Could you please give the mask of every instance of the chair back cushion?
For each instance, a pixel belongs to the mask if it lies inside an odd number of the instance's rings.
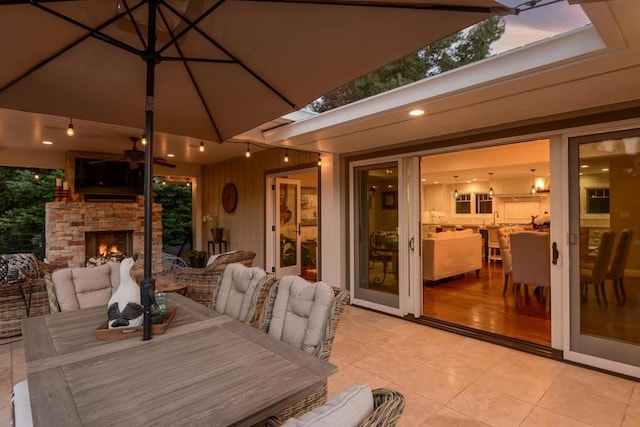
[[[610,258],[612,253],[615,236],[615,232],[610,230],[602,233],[601,236],[595,261],[591,273],[591,283],[596,284],[600,284],[605,280]]]
[[[283,425],[283,427],[331,427],[337,426],[346,427],[357,427],[373,412],[374,408],[373,394],[368,384],[361,385],[353,385],[334,396],[323,405],[307,412],[298,418],[290,418]]]
[[[61,311],[80,309],[100,305],[107,305],[112,294],[117,288],[120,282],[119,263],[108,263],[99,266],[78,268],[66,268],[53,272],[51,276],[54,286],[59,306]]]
[[[608,277],[615,279],[620,279],[624,276],[624,271],[628,257],[633,234],[632,230],[627,228],[621,231],[618,240],[611,262],[608,273]]]
[[[216,295],[214,310],[219,313],[223,314],[243,322],[246,320],[258,282],[266,276],[266,272],[258,267],[248,267],[240,263],[233,263],[228,265],[224,271],[219,289]]]
[[[502,227],[497,230],[497,237],[499,245],[503,268],[504,273],[507,274],[511,273],[512,265],[512,261],[509,235],[514,232],[520,232],[524,231],[524,228],[519,226],[514,226],[512,227]]]
[[[512,274],[513,282],[522,284],[542,286],[546,287],[550,286],[550,256],[549,233],[543,232],[538,232],[524,231],[522,232],[515,232],[510,234],[510,240],[512,259]]]
[[[319,344],[327,322],[328,310],[334,295],[332,288],[323,282],[311,283],[298,276],[285,276],[280,279],[274,304],[272,318],[269,327],[268,334],[308,353],[313,353]]]

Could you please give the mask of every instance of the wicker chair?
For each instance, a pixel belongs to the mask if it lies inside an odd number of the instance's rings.
[[[159,272],[155,274],[156,281],[163,280],[184,283],[188,285],[186,293],[187,297],[210,308],[214,298],[216,290],[225,268],[229,263],[241,263],[247,266],[251,266],[256,255],[254,251],[241,250],[221,254],[209,265],[203,268],[195,268],[189,267],[169,270],[165,272]]]
[[[349,299],[349,293],[347,290],[331,286],[333,293],[333,297],[328,308],[319,342],[317,346],[311,354],[323,360],[328,360],[331,352],[339,320],[346,304]],[[326,379],[321,386],[314,393],[284,409],[277,417],[281,421],[296,416],[313,409],[325,403],[327,399],[327,383]],[[268,333],[272,318],[274,306],[281,279],[271,287],[267,297],[267,301],[258,328],[264,332]]]
[[[21,280],[15,283],[9,283],[9,279],[6,275],[9,271],[5,271],[4,277],[0,272],[0,309],[0,338],[16,336],[21,334],[21,320],[27,316],[27,307],[29,307],[29,316],[45,315],[50,313],[49,301],[44,277],[50,270],[48,265],[40,261],[32,254],[9,254],[0,256],[3,261],[16,256],[21,257],[32,266]],[[3,265],[7,265],[6,261]]]
[[[373,396],[374,410],[365,420],[360,423],[358,427],[378,427],[382,426],[389,427],[393,427],[397,425],[404,408],[405,401],[403,395],[397,391],[390,389],[381,388],[372,391]],[[265,427],[275,427],[281,425],[282,421],[274,417],[265,421]]]

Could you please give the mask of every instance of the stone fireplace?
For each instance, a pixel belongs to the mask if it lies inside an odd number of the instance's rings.
[[[140,257],[138,264],[142,265],[144,246],[144,198],[138,197],[136,202],[129,203],[123,202],[51,202],[46,204],[45,212],[46,258],[53,269],[69,267],[85,267],[89,257],[97,255],[101,243],[105,245],[107,250],[113,249],[112,246],[117,246],[116,250],[127,256],[138,253]],[[162,243],[162,206],[154,203],[152,223],[152,264],[159,264],[161,259]]]

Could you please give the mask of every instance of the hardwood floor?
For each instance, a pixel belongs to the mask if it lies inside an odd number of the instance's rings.
[[[551,346],[551,326],[550,315],[545,313],[545,303],[534,296],[532,286],[526,295],[523,288],[520,292],[517,311],[515,308],[511,285],[506,297],[502,297],[503,283],[502,267],[500,263],[484,264],[478,277],[473,273],[423,286],[423,315],[432,318],[545,346]]]

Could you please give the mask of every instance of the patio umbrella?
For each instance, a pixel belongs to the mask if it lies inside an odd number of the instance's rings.
[[[0,107],[135,127],[143,127],[149,142],[146,147],[145,183],[152,182],[153,130],[213,141],[223,141],[307,104],[324,93],[462,29],[497,14],[508,14],[514,11],[492,0],[166,0],[0,0],[0,53],[4,61],[0,71]],[[151,185],[146,185],[143,299],[146,314],[145,339],[150,337],[148,292],[151,288]]]

